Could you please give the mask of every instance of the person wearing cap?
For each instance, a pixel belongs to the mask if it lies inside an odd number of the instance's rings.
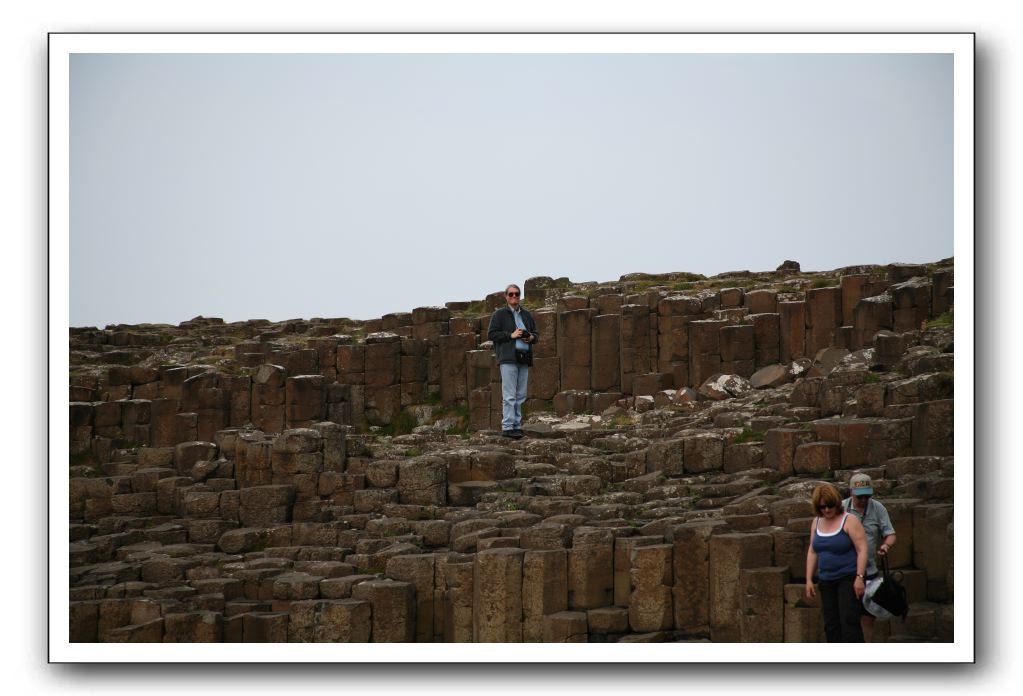
[[[502,379],[502,435],[514,439],[521,439],[522,405],[526,398],[529,368],[533,361],[532,345],[539,339],[535,322],[531,314],[520,306],[521,291],[518,285],[510,284],[505,289],[506,306],[497,309],[492,316],[488,329],[488,338],[493,344]]]
[[[878,572],[876,556],[885,556],[896,542],[895,530],[891,523],[889,515],[884,505],[873,498],[874,490],[870,476],[864,473],[854,473],[849,480],[850,496],[843,500],[843,508],[860,520],[866,534],[868,549],[866,575],[868,581],[877,576]],[[872,642],[875,618],[863,607],[861,619],[861,624],[865,642]]]
[[[867,561],[867,545],[863,528],[857,518],[843,509],[840,494],[833,485],[825,483],[814,488],[811,501],[816,516],[811,523],[806,565],[805,595],[809,599],[816,595],[813,579],[816,574],[820,591],[820,598],[827,642],[864,642],[860,619],[865,585],[865,572]]]

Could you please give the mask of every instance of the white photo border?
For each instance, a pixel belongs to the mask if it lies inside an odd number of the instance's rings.
[[[62,462],[69,443],[65,422],[69,360],[66,340],[70,317],[69,198],[69,62],[73,53],[407,53],[740,53],[789,54],[942,53],[954,56],[954,234],[957,326],[955,388],[955,457],[959,465],[954,487],[957,523],[954,528],[955,637],[952,643],[862,644],[855,663],[969,663],[975,661],[974,536],[975,531],[974,430],[974,160],[974,34],[963,33],[480,33],[54,33],[49,35],[49,475],[49,661],[54,662],[377,663],[468,663],[491,662],[573,663],[836,663],[834,648],[825,644],[759,644],[754,651],[737,653],[730,644],[701,643],[631,644],[460,644],[456,651],[443,644],[135,644],[69,643],[68,481]]]

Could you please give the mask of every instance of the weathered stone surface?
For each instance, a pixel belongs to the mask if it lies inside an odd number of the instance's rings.
[[[520,549],[500,548],[483,551],[476,554],[473,572],[473,617],[474,625],[473,642],[523,642],[523,619],[522,592],[524,551]]]
[[[628,611],[626,607],[606,607],[595,609],[591,609],[586,612],[589,633],[598,635],[617,634],[623,634],[629,630]]]
[[[543,643],[587,643],[587,614],[582,612],[561,611],[543,617],[541,638]]]
[[[222,642],[222,615],[216,612],[208,611],[193,612],[176,614],[172,613],[164,616],[164,629],[163,642],[190,642]]]
[[[216,458],[217,446],[211,442],[192,441],[194,442],[182,442],[174,447],[174,464],[177,471],[180,475],[188,475],[195,464],[200,461],[208,461]]]
[[[570,609],[589,609],[612,604],[614,594],[613,553],[614,537],[610,530],[587,527],[577,527],[574,532],[572,548],[568,551],[568,604]]]
[[[549,641],[554,642],[823,641],[819,605],[802,597],[812,489],[824,480],[844,488],[853,471],[869,473],[898,533],[890,563],[900,570],[913,608],[906,623],[877,622],[875,641],[947,641],[954,637],[952,540],[954,492],[954,332],[950,322],[953,296],[951,258],[934,265],[851,266],[827,273],[733,271],[710,279],[684,273],[630,274],[613,283],[572,284],[567,278],[543,280],[548,307],[532,310],[539,329],[521,440],[500,437],[500,374],[484,330],[503,293],[364,320],[330,319],[231,322],[200,317],[179,324],[72,329],[69,398],[69,630],[74,641],[139,642]]]
[[[308,600],[291,602],[289,606],[288,642],[369,642],[370,634],[370,606],[368,602],[348,599],[344,600]]]
[[[527,642],[548,642],[544,637],[544,616],[567,610],[567,551],[560,549],[554,550],[529,550],[523,556],[522,579],[522,641]]]
[[[684,451],[684,469],[687,474],[697,474],[721,469],[723,460],[724,442],[720,436],[708,433],[704,435],[696,435],[685,438]]]
[[[633,565],[632,554],[635,547],[652,545],[661,543],[664,539],[660,536],[625,536],[614,538],[614,603],[619,606],[628,607],[632,588],[631,570]]]
[[[785,585],[783,589],[784,598],[783,619],[783,627],[784,643],[808,643],[825,641],[823,620],[820,608],[820,599],[819,594],[809,600],[805,595],[805,587],[803,583]]]
[[[813,433],[803,430],[791,428],[777,428],[768,430],[765,435],[764,444],[764,461],[765,467],[775,470],[784,475],[792,474],[796,448],[800,445],[813,440]]]
[[[646,467],[649,472],[663,472],[664,476],[673,477],[684,475],[684,465],[685,439],[666,439],[651,443],[647,451],[646,462]]]
[[[550,522],[544,522],[522,530],[519,540],[521,548],[533,550],[555,550],[569,547],[572,537],[572,529],[569,525]]]
[[[796,446],[793,457],[792,467],[794,472],[798,474],[822,475],[841,467],[841,445],[836,442],[820,442],[807,442]]]
[[[913,562],[916,567],[925,571],[927,579],[927,599],[940,602],[948,597],[947,579],[949,566],[953,560],[946,539],[948,526],[953,521],[953,506],[943,504],[917,505],[913,512]]]
[[[247,643],[252,642],[287,642],[288,636],[288,624],[289,614],[282,612],[274,612],[255,611],[243,614],[243,641]]]
[[[741,376],[733,374],[715,374],[710,377],[700,386],[699,394],[709,399],[717,401],[743,395],[753,388],[750,382]]]
[[[473,642],[474,634],[473,608],[474,604],[474,562],[454,562],[450,560],[442,565],[444,585],[443,600],[443,637],[445,642]]]
[[[755,389],[760,389],[780,386],[790,381],[791,376],[786,366],[779,364],[772,364],[761,368],[754,373],[750,378],[750,385]]]
[[[709,547],[709,572],[710,592],[709,619],[712,639],[716,642],[734,642],[741,639],[741,597],[740,574],[743,569],[770,566],[772,562],[772,538],[766,534],[731,533],[711,536]]]
[[[710,539],[716,528],[721,529],[725,523],[719,520],[686,523],[671,527],[668,537],[673,547],[673,589],[674,625],[677,630],[696,632],[708,629],[710,618],[710,572],[709,568],[710,550]]]
[[[366,601],[371,605],[372,619],[371,642],[411,642],[415,640],[416,626],[414,588],[411,583],[384,579],[367,581],[357,584],[352,591],[352,598]]]
[[[628,602],[630,629],[636,632],[644,632],[671,629],[674,623],[672,590],[673,582],[673,546],[668,544],[659,544],[648,546],[635,546],[631,552],[631,566],[630,570],[631,592]]]
[[[784,609],[783,588],[787,581],[788,568],[767,567],[765,568],[748,568],[740,571],[740,638],[742,642],[768,642],[779,643],[784,641]]]
[[[409,583],[414,587],[415,603],[415,642],[432,642],[434,633],[436,556],[430,554],[398,555],[387,560],[386,575],[391,578]]]
[[[101,642],[118,643],[146,643],[163,642],[164,618],[156,618],[139,624],[133,624],[107,630],[101,638]]]
[[[446,504],[447,486],[447,470],[445,462],[441,459],[423,458],[402,462],[399,467],[397,486],[398,495],[401,502],[405,504],[424,505],[442,505]]]

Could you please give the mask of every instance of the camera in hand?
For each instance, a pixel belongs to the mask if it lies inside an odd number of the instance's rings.
[[[520,337],[523,340],[527,340],[529,339],[531,334],[526,330],[522,328],[521,332]]]

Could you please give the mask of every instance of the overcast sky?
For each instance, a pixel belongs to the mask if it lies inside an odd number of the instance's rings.
[[[77,54],[70,57],[71,326],[183,321],[199,314],[233,320],[326,317],[369,318],[453,300],[475,300],[533,275],[568,276],[574,281],[609,281],[629,272],[772,270],[786,258],[800,261],[804,270],[825,270],[853,264],[933,261],[953,254],[953,63],[951,55],[568,55],[189,55]]]

